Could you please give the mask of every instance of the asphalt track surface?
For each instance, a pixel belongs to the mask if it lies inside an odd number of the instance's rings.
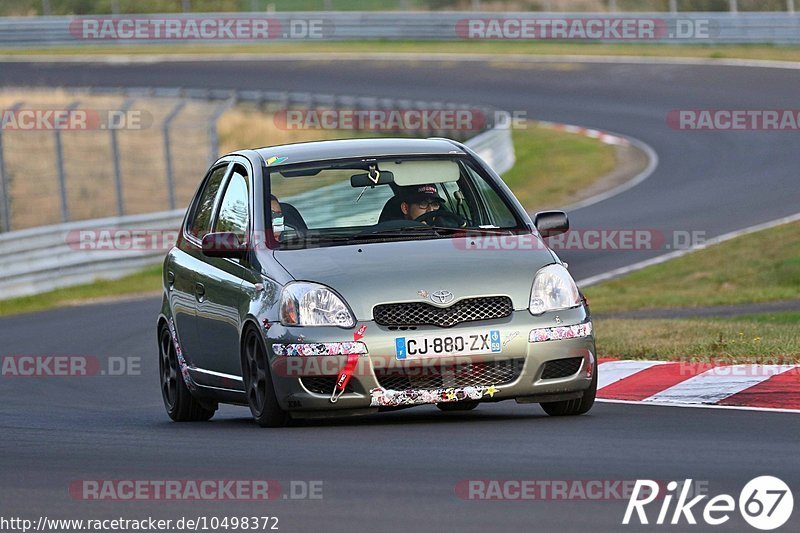
[[[737,498],[746,481],[759,475],[776,475],[789,484],[800,501],[799,417],[790,413],[599,404],[588,415],[569,419],[548,418],[536,405],[492,404],[464,414],[442,413],[430,406],[364,418],[299,424],[282,430],[259,430],[251,423],[247,409],[224,406],[209,424],[172,424],[164,414],[158,387],[155,330],[156,299],[143,299],[0,319],[1,354],[92,355],[103,361],[112,356],[142,358],[140,375],[69,378],[0,378],[3,402],[0,406],[0,515],[5,517],[112,518],[249,515],[279,517],[281,531],[369,531],[527,531],[620,530],[626,501],[468,501],[457,496],[456,487],[461,480],[681,480],[689,478],[706,483],[711,495],[727,493]],[[661,162],[651,178],[618,196],[570,213],[574,227],[705,231],[708,238],[797,212],[800,200],[796,169],[800,166],[800,143],[795,132],[696,133],[668,129],[665,115],[672,109],[771,109],[796,107],[799,71],[732,67],[611,64],[493,66],[481,63],[279,61],[129,65],[0,63],[0,85],[171,86],[311,91],[460,101],[528,111],[529,117],[585,125],[636,137],[654,148]],[[291,480],[322,480],[322,500],[279,499],[272,502],[97,502],[76,500],[68,491],[71,481],[86,479],[278,479],[286,494]],[[607,251],[562,253],[579,279],[658,255],[665,251]],[[743,531],[749,528],[737,512],[716,531]],[[628,526],[628,530],[689,530],[685,522],[677,526]],[[800,513],[797,509],[784,530],[799,530]]]

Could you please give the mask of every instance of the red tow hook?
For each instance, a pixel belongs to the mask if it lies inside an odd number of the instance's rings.
[[[347,385],[352,377],[358,362],[359,354],[348,354],[347,362],[337,378],[335,386],[330,399],[331,403],[336,403],[338,399],[344,392]]]

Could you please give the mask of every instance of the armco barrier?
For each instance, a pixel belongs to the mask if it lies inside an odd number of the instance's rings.
[[[655,36],[642,35],[636,38],[650,41],[713,44],[740,44],[751,43],[800,44],[800,16],[794,12],[589,13],[475,12],[276,12],[266,13],[158,14],[115,17],[109,16],[81,17],[0,17],[0,47],[29,47],[103,45],[120,45],[120,52],[129,44],[154,44],[165,45],[190,42],[233,42],[252,43],[260,41],[415,40],[449,41],[482,38],[497,39],[531,38],[530,34],[517,35],[521,20],[602,21],[611,19],[652,21],[657,29]],[[179,28],[178,38],[164,38],[166,34],[136,33],[131,20],[159,20],[160,28],[166,28],[166,21],[174,22]],[[253,31],[251,23],[238,33],[218,28],[204,31],[201,22],[227,21],[231,19],[257,20],[257,31]],[[470,21],[501,21],[501,25],[492,27],[488,34],[470,35]],[[612,32],[599,38],[605,41],[631,41],[626,37],[619,38]],[[583,35],[579,32],[567,35],[568,39],[593,40],[591,34]],[[536,38],[561,38],[560,34],[531,37]],[[512,21],[507,27],[502,27],[502,21]],[[590,31],[592,26],[577,25]],[[89,26],[82,25],[84,20],[91,21]],[[103,23],[109,24],[103,32]],[[125,19],[126,23],[113,22]]]
[[[75,242],[77,232],[84,230],[163,230],[178,229],[183,215],[182,209],[163,212],[71,222],[4,233],[0,233],[0,299],[29,295],[103,279],[115,279],[161,261],[165,254],[164,249],[146,250],[82,250]],[[482,108],[497,121],[497,125],[488,122],[488,129],[465,142],[501,174],[512,167],[515,161],[508,113]],[[303,102],[315,105],[331,105],[339,101],[342,105],[355,105],[365,108],[376,105],[406,109],[413,105],[420,107],[448,107],[456,104],[398,101],[371,98],[339,97],[324,95],[247,92],[235,95],[238,100]],[[230,99],[232,94],[228,91],[214,92],[186,90],[180,93],[186,97]]]

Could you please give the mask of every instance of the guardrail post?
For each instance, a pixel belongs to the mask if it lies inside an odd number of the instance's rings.
[[[8,189],[5,176],[6,175],[3,155],[2,128],[0,128],[0,196],[2,196],[2,203],[0,203],[0,208],[2,209],[2,213],[0,213],[0,233],[10,231],[10,216],[9,212],[10,208],[10,204],[8,196]]]
[[[794,14],[795,12],[795,1],[793,0],[787,0],[787,12]]]
[[[609,11],[613,13],[616,13],[617,11],[617,4],[616,0],[609,0]]]
[[[218,106],[214,113],[210,116],[208,126],[210,141],[210,150],[208,166],[210,166],[219,158],[219,140],[217,124],[219,119],[224,112],[232,107],[236,103],[237,99],[234,93],[230,98]]]
[[[0,127],[0,196],[2,196],[2,202],[0,202],[0,208],[3,212],[0,212],[0,233],[11,231],[10,212],[11,207],[10,202],[8,181],[5,166],[2,136],[3,131]],[[22,106],[23,102],[17,102],[8,110],[13,114]]]
[[[737,0],[729,0],[729,9],[730,13],[734,14],[738,13],[738,4]]]
[[[4,150],[2,142],[2,128],[0,128],[0,195],[2,195],[2,201],[0,204],[2,211],[0,218],[0,233],[11,231],[11,203],[9,187],[9,182],[5,167],[4,154]],[[12,105],[8,111],[15,113],[25,102],[19,101]]]
[[[181,0],[182,10],[185,13],[191,12],[191,4],[190,0]]]
[[[170,127],[172,122],[184,107],[186,104],[186,100],[181,100],[171,111],[165,119],[162,127],[163,135],[164,151],[169,204],[170,209],[174,210],[176,205],[175,190],[175,186],[172,162],[170,136]]]
[[[669,9],[670,13],[676,13],[678,12],[677,1],[678,0],[669,0]]]
[[[56,155],[56,159],[59,182],[61,210],[62,223],[69,221],[69,212],[66,183],[66,173],[64,165],[63,148],[60,128],[55,128],[54,132]],[[79,101],[74,101],[65,108],[69,112],[73,111],[79,105]]]
[[[42,12],[43,16],[49,16],[51,13],[50,4],[49,0],[42,0]]]
[[[121,171],[120,158],[117,135],[117,130],[114,126],[109,128],[112,152],[112,158],[114,170],[117,201],[117,210],[119,217],[125,214],[123,189]],[[125,115],[135,100],[128,98],[123,104],[120,111]]]
[[[111,11],[114,16],[119,15],[120,11],[120,9],[119,0],[111,0]]]

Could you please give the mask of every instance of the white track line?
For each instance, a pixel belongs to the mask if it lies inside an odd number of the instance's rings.
[[[643,403],[638,401],[603,399],[599,398],[595,402],[635,405],[657,407],[674,407],[693,408],[716,409],[741,410],[750,411],[772,412],[783,413],[791,413],[796,414],[800,413],[800,409],[771,408],[742,406],[722,405],[696,404],[663,402],[655,402]]]
[[[586,199],[567,206],[562,209],[565,211],[572,211],[583,208],[608,199],[630,189],[635,186],[641,183],[651,176],[656,169],[659,163],[658,155],[652,147],[638,139],[617,133],[609,131],[611,133],[627,140],[630,144],[643,151],[648,159],[648,164],[644,170],[629,180],[609,190]]]
[[[768,365],[746,364],[717,367],[692,377],[647,398],[642,402],[666,402],[671,403],[714,404],[726,398],[765,381],[769,378],[795,368],[796,365]]]

